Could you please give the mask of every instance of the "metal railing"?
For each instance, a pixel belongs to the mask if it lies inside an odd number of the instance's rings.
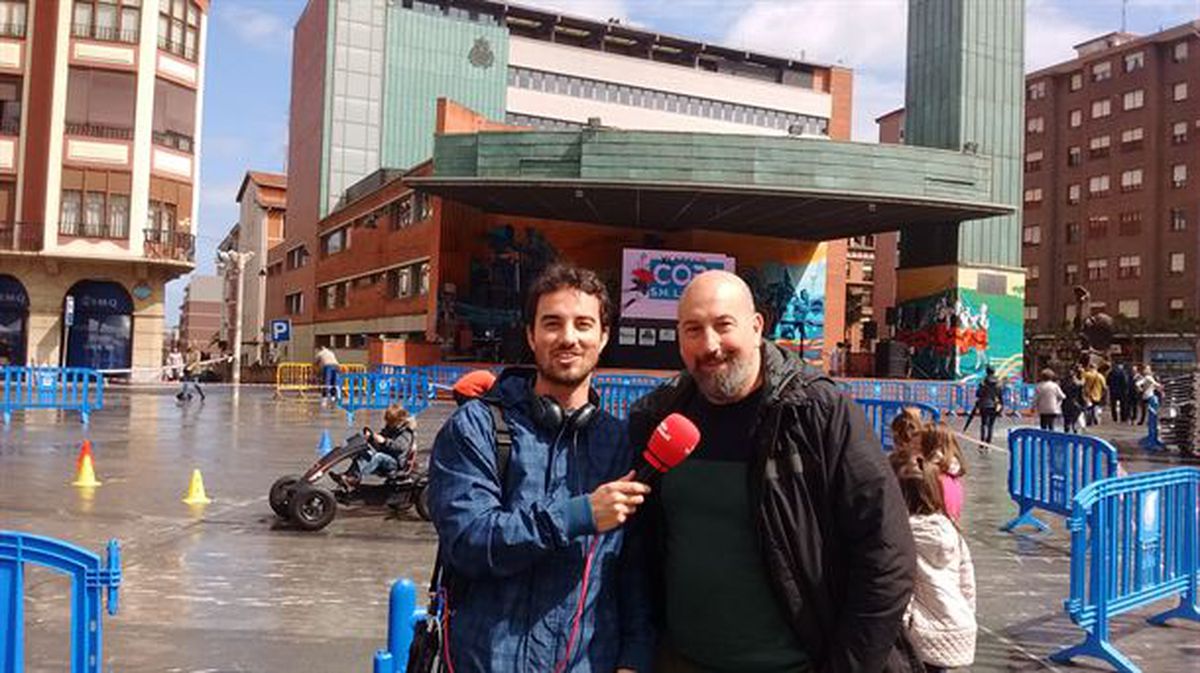
[[[89,123],[66,122],[64,132],[68,135],[73,135],[116,140],[133,140],[133,128]]]
[[[16,23],[0,23],[0,37],[24,38],[26,35],[26,23],[22,22]]]
[[[194,153],[194,140],[191,136],[171,131],[153,131],[152,138],[154,144],[190,154]]]
[[[97,222],[60,220],[59,231],[60,235],[95,238],[122,240],[128,238],[128,222]]]
[[[188,232],[147,228],[144,231],[144,255],[151,258],[190,262],[194,262],[195,250],[195,236]]]
[[[37,252],[42,249],[43,227],[42,223],[6,222],[0,222],[0,251],[19,252]]]
[[[159,49],[169,52],[190,61],[196,61],[196,51],[194,47],[188,47],[185,43],[169,39],[164,35],[159,35],[158,40],[158,45]]]
[[[5,366],[0,368],[0,380],[3,386],[0,392],[0,411],[5,425],[10,424],[13,411],[29,409],[53,409],[78,411],[84,424],[88,423],[92,411],[103,408],[104,379],[96,369],[75,367],[31,367]]]
[[[1087,486],[1101,479],[1118,476],[1118,456],[1115,447],[1103,439],[1089,436],[1054,432],[1023,427],[1012,430],[1007,437],[1010,456],[1008,476],[1008,492],[1019,509],[1017,516],[1005,524],[1000,530],[1008,532],[1021,525],[1030,525],[1042,532],[1048,526],[1032,514],[1035,508],[1067,517],[1071,514],[1072,499]]]
[[[78,38],[92,39],[102,41],[127,43],[134,44],[138,42],[140,32],[136,29],[123,29],[113,26],[103,26],[92,24],[74,24],[72,28],[72,36]]]
[[[7,135],[11,136],[20,135],[21,119],[18,117],[0,120],[0,135]]]

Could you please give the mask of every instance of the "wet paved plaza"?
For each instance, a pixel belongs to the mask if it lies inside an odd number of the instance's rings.
[[[98,552],[113,536],[122,542],[124,575],[118,615],[105,619],[105,671],[370,671],[372,653],[384,644],[388,585],[398,576],[426,582],[436,542],[432,527],[409,513],[395,515],[383,509],[341,509],[335,522],[319,533],[301,533],[277,521],[267,504],[266,491],[277,476],[303,471],[313,460],[322,429],[329,429],[337,440],[349,433],[344,413],[309,402],[272,401],[269,388],[245,388],[235,400],[229,389],[211,388],[206,402],[181,408],[167,391],[106,391],[106,405],[85,429],[75,415],[38,412],[15,416],[11,427],[0,430],[0,527],[59,537]],[[963,521],[976,563],[981,631],[975,671],[1068,670],[1048,663],[1045,655],[1083,639],[1061,608],[1068,589],[1068,539],[1061,522],[1049,515],[1050,533],[1009,535],[995,531],[1015,512],[1005,490],[1006,456],[1002,450],[981,454],[968,447],[967,504]],[[1168,629],[1145,625],[1143,617],[1172,605],[1168,602],[1117,618],[1113,630],[1116,645],[1149,673],[1200,672],[1200,625],[1180,622]],[[51,572],[35,568],[27,574],[27,671],[67,671],[68,583]],[[81,441],[91,439],[100,486],[90,493],[70,486]],[[421,415],[418,435],[425,450],[451,407],[439,402]],[[181,502],[193,467],[201,469],[212,504],[191,507]],[[1124,450],[1126,467],[1134,472],[1167,467],[1169,462]],[[1121,446],[1131,446],[1138,433],[1123,429],[1116,434]],[[359,414],[356,425],[379,425],[380,414]],[[1108,670],[1086,660],[1081,670]]]

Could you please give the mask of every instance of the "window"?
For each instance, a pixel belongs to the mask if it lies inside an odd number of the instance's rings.
[[[1134,128],[1126,129],[1122,131],[1121,138],[1122,148],[1126,150],[1133,149],[1140,147],[1144,137],[1144,131],[1142,127],[1136,127]]]
[[[1119,256],[1118,277],[1122,279],[1132,279],[1141,277],[1141,264],[1140,255]]]
[[[196,102],[196,91],[161,79],[155,79],[155,88],[153,126],[153,143],[191,154],[193,151],[193,144]]]
[[[286,269],[291,270],[301,268],[307,264],[309,254],[305,246],[301,245],[289,250],[286,255]]]
[[[1107,234],[1109,219],[1107,216],[1090,216],[1088,222],[1088,237],[1092,239],[1104,238]]]
[[[1124,55],[1124,69],[1126,73],[1135,71],[1144,67],[1144,52],[1139,51]]]
[[[1103,61],[1092,66],[1091,70],[1092,82],[1098,82],[1111,78],[1112,72],[1111,61]]]
[[[1181,208],[1172,208],[1170,211],[1170,216],[1169,229],[1174,232],[1185,231],[1188,224],[1186,211]]]
[[[1174,45],[1173,52],[1173,61],[1177,63],[1187,60],[1188,56],[1188,43],[1185,41],[1180,41]]]
[[[174,232],[177,219],[177,208],[175,204],[160,202],[162,201],[150,200],[148,206],[147,229],[156,232]],[[152,235],[153,242],[165,242],[167,236]]]
[[[349,248],[350,231],[349,227],[342,227],[321,237],[321,253],[324,258],[338,253]]]
[[[1046,81],[1044,80],[1028,85],[1027,96],[1028,100],[1038,100],[1044,98],[1046,94]]]
[[[1181,252],[1172,252],[1169,256],[1169,275],[1182,275],[1185,271],[1185,253]]]
[[[1038,265],[1030,265],[1026,270],[1026,282],[1027,286],[1033,286],[1037,284],[1040,277],[1040,269]]]
[[[1079,222],[1068,222],[1066,228],[1065,234],[1067,243],[1074,243],[1079,241],[1081,236],[1081,228]]]
[[[296,292],[285,296],[285,310],[288,315],[295,315],[303,313],[303,292]]]
[[[1127,318],[1138,318],[1140,315],[1140,301],[1137,299],[1123,299],[1118,301],[1118,314],[1126,317]]]
[[[1032,117],[1027,119],[1026,129],[1028,134],[1039,134],[1044,132],[1044,117],[1040,116]]]
[[[419,294],[423,296],[428,294],[430,290],[431,276],[431,264],[428,262],[423,262],[419,267]]]
[[[1142,220],[1142,213],[1139,211],[1127,211],[1119,214],[1119,235],[1135,235],[1140,233],[1140,227]]]
[[[1187,142],[1188,128],[1188,123],[1184,121],[1173,123],[1172,132],[1172,144],[1179,145]]]
[[[416,193],[414,196],[414,216],[416,222],[421,222],[426,220],[432,216],[432,205],[429,195],[422,193]]]
[[[159,48],[192,61],[197,60],[197,52],[200,10],[196,3],[189,0],[160,0],[160,11],[158,27],[158,44]]]
[[[1107,99],[1093,101],[1091,111],[1091,117],[1094,119],[1106,117],[1111,114],[1111,100]]]
[[[1180,82],[1173,85],[1173,100],[1177,102],[1186,100],[1188,96],[1188,89],[1187,82]]]
[[[1099,158],[1108,156],[1111,144],[1111,136],[1107,135],[1092,137],[1089,141],[1089,156],[1092,158]]]
[[[1180,320],[1185,318],[1185,299],[1181,298],[1171,298],[1168,303],[1168,318],[1172,320]]]
[[[1072,205],[1080,203],[1081,198],[1081,184],[1072,184],[1068,186],[1067,202]]]
[[[389,296],[393,298],[406,298],[412,296],[413,292],[413,276],[411,267],[403,267],[389,271]]]
[[[59,233],[63,235],[110,239],[128,239],[129,233],[131,175],[127,173],[110,173],[102,171],[84,171],[73,169],[64,169],[63,174],[59,227]]]
[[[27,0],[0,0],[0,37],[24,37],[26,33],[27,9]]]
[[[139,36],[140,10],[141,0],[75,0],[73,8],[72,25],[72,37],[128,43],[137,43]]]
[[[1023,245],[1038,245],[1041,241],[1041,234],[1040,225],[1031,225],[1023,228],[1023,232],[1022,239]]]
[[[1078,265],[1074,263],[1069,263],[1064,266],[1064,283],[1071,286],[1079,284],[1079,274]]]
[[[1068,148],[1067,165],[1072,167],[1082,165],[1082,149],[1078,146],[1073,146]]]
[[[135,75],[130,73],[70,67],[69,71],[66,112],[66,134],[131,141],[133,137],[135,90]]]
[[[22,80],[16,77],[0,76],[0,134],[15,135],[20,133],[22,110]],[[2,7],[2,1],[0,1],[0,7]]]
[[[1143,180],[1143,169],[1139,168],[1122,172],[1121,180],[1121,192],[1127,192],[1142,190]]]
[[[321,308],[325,310],[337,309],[348,305],[348,282],[339,282],[319,288],[319,294],[321,298]]]
[[[1093,197],[1105,196],[1109,192],[1110,186],[1109,176],[1106,174],[1104,175],[1094,176],[1089,179],[1089,195]]]
[[[1126,111],[1138,109],[1142,108],[1144,105],[1144,89],[1139,89],[1130,92],[1126,92],[1123,97],[1123,109]]]
[[[1043,197],[1043,193],[1041,188],[1031,188],[1024,191],[1024,201],[1027,207],[1031,207],[1036,205],[1040,205]]]
[[[1069,112],[1069,126],[1072,128],[1076,128],[1082,125],[1082,110],[1076,109]]]
[[[1104,258],[1094,258],[1087,260],[1087,280],[1092,281],[1108,280],[1108,259]]]
[[[1185,186],[1187,182],[1187,164],[1175,164],[1172,168],[1172,184],[1173,188],[1181,188]]]
[[[1025,171],[1030,172],[1040,170],[1044,154],[1042,150],[1038,150],[1027,153],[1025,163]]]
[[[1069,82],[1069,90],[1073,92],[1079,90],[1083,85],[1083,76],[1082,72],[1075,72],[1071,74]]]
[[[1030,322],[1038,320],[1038,307],[1035,305],[1028,305],[1024,307],[1024,316],[1025,320]]]

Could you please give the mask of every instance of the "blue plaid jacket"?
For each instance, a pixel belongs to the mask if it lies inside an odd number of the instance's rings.
[[[449,640],[455,673],[552,672],[564,656],[579,597],[587,551],[596,537],[588,496],[597,486],[624,475],[633,463],[625,423],[601,411],[584,430],[551,432],[532,423],[529,412],[533,375],[529,371],[507,370],[489,394],[498,400],[514,440],[503,489],[497,475],[495,437],[491,413],[483,401],[471,401],[456,411],[437,435],[430,463],[429,501],[445,564],[469,585],[462,596],[450,596]],[[649,672],[653,648],[643,562],[626,545],[623,528],[598,536],[581,624],[566,670],[572,673],[612,672],[620,666]]]

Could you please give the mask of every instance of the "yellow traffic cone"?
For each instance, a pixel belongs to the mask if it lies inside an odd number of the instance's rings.
[[[90,442],[85,440],[81,448],[81,451],[77,461],[77,468],[76,477],[72,484],[73,486],[91,488],[100,486],[101,482],[97,480],[94,468]]]
[[[191,478],[187,494],[183,502],[190,505],[207,504],[211,502],[211,499],[207,497],[201,473],[199,469],[194,469]]]

